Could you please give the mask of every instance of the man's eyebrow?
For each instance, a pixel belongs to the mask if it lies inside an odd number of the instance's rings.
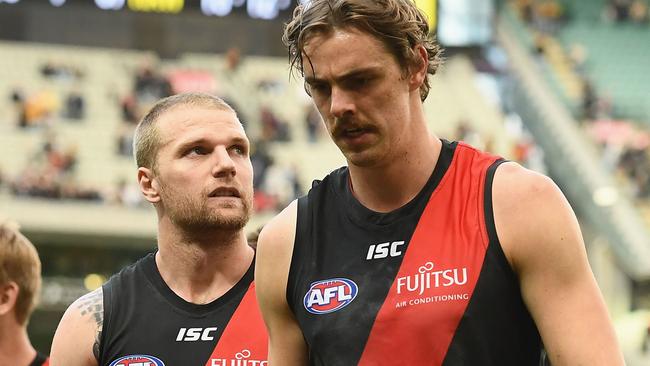
[[[352,70],[344,74],[335,77],[335,81],[340,82],[340,81],[356,77],[363,76],[376,73],[379,67],[368,67]],[[327,80],[313,76],[305,76],[304,80],[306,83],[311,84],[322,82],[326,82]]]
[[[195,145],[200,145],[205,143],[208,141],[204,138],[194,138],[196,139],[191,139],[181,143],[174,148],[177,150],[183,150],[187,148],[191,147]]]
[[[209,144],[210,140],[200,137],[199,138],[191,139],[181,143],[175,148],[178,150],[183,150],[192,147],[196,145]],[[228,141],[228,145],[238,145],[236,144],[248,146],[248,141],[246,138],[239,136],[232,136]]]
[[[232,138],[231,139],[231,144],[237,144],[244,145],[248,146],[248,140],[240,136],[236,136]]]

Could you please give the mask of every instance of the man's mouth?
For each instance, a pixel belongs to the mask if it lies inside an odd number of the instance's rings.
[[[342,136],[345,137],[355,137],[359,136],[364,133],[367,132],[367,129],[361,128],[347,128],[349,129],[344,129],[342,132]]]
[[[240,194],[238,190],[234,188],[230,187],[221,187],[212,191],[209,195],[209,197],[233,197],[240,198]]]
[[[354,126],[347,126],[349,127],[344,127],[339,129],[336,134],[338,137],[343,138],[355,138],[360,136],[366,133],[372,132],[372,129],[370,127]]]

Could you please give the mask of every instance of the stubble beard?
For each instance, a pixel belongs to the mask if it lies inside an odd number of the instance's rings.
[[[176,191],[172,190],[167,187],[161,187],[161,197],[164,204],[166,212],[172,223],[187,232],[198,233],[217,230],[222,231],[238,231],[244,228],[251,216],[251,209],[252,203],[248,197],[241,197],[242,208],[226,207],[212,208],[208,206],[208,199],[198,199],[182,191]],[[199,197],[207,197],[207,192],[203,192]]]

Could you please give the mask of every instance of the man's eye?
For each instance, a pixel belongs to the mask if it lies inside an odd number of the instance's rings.
[[[361,88],[365,86],[370,83],[370,78],[362,77],[358,77],[360,78],[355,78],[351,80],[350,81],[349,86],[352,88]]]
[[[325,95],[329,94],[330,89],[328,85],[321,83],[313,83],[311,84],[307,84],[307,87],[311,94]]]
[[[203,155],[207,154],[207,150],[205,148],[197,146],[192,148],[188,151],[187,155]]]
[[[246,155],[246,151],[247,151],[245,147],[238,145],[236,145],[231,147],[231,151],[239,155]]]

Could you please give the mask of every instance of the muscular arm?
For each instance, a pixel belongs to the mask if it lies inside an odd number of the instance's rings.
[[[500,241],[508,259],[519,278],[524,300],[538,327],[552,364],[556,366],[568,365],[613,366],[624,363],[602,296],[589,266],[580,229],[572,209],[557,186],[548,178],[525,169],[513,163],[507,163],[498,168],[493,185],[493,194],[495,223]]]
[[[99,346],[103,323],[103,294],[102,287],[76,300],[66,311],[57,329],[53,340],[50,361],[50,366],[98,366]]]
[[[297,205],[295,201],[264,227],[258,239],[255,280],[258,301],[269,333],[269,363],[273,366],[298,366],[307,364],[307,347],[304,341],[303,335],[287,303],[286,296],[287,280],[293,248],[296,223]]]

